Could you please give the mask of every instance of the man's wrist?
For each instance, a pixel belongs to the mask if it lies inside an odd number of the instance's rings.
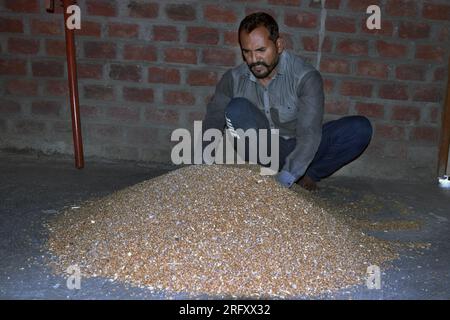
[[[284,186],[290,188],[294,183],[296,179],[290,172],[283,170],[282,171],[278,173],[277,178],[278,182],[282,184]]]

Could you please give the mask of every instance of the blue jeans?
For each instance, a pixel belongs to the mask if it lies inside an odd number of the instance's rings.
[[[351,162],[361,155],[368,145],[372,136],[372,127],[370,122],[366,117],[360,116],[347,116],[339,119],[325,123],[322,127],[322,137],[317,151],[305,174],[316,182],[332,174],[342,167]],[[245,131],[249,129],[265,129],[270,130],[270,124],[264,113],[248,100],[244,98],[233,98],[226,107],[225,111],[225,115],[231,122],[234,129],[242,129]],[[286,139],[280,136],[279,147],[279,171],[283,168],[286,158],[294,149],[296,145],[296,138]]]

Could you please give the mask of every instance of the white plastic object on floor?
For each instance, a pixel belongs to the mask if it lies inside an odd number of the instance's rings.
[[[450,188],[450,176],[446,175],[441,176],[443,177],[438,177],[439,185],[440,187],[449,188]]]

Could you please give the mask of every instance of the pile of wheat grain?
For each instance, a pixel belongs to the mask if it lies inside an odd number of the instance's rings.
[[[48,246],[53,256],[53,265],[57,271],[64,271],[70,265],[79,265],[84,276],[108,278],[171,293],[203,294],[238,297],[291,297],[329,292],[352,285],[363,283],[368,265],[381,265],[397,256],[388,244],[350,227],[315,203],[288,189],[281,187],[272,177],[262,176],[253,167],[241,166],[198,165],[185,167],[114,193],[101,199],[84,203],[79,209],[68,209],[48,224],[49,232]]]

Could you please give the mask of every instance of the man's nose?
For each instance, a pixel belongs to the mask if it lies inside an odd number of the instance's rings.
[[[261,61],[260,60],[260,56],[257,52],[253,52],[251,55],[251,61],[249,62],[254,63]]]

